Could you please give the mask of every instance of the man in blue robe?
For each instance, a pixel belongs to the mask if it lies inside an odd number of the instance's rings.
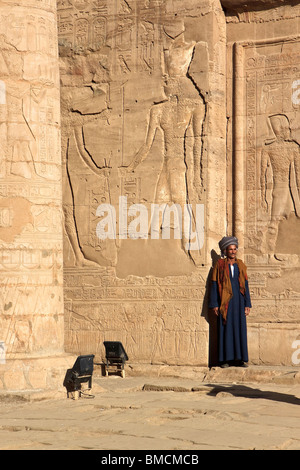
[[[243,262],[237,258],[238,240],[234,237],[224,237],[219,244],[222,253],[225,257],[217,261],[213,271],[209,308],[211,308],[218,317],[218,356],[221,368],[228,367],[232,365],[247,367],[248,357],[247,324],[246,318],[250,313],[250,309],[252,308],[250,296],[247,272],[247,268]]]

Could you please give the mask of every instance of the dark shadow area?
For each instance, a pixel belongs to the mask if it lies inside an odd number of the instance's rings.
[[[66,388],[67,394],[68,395],[74,391],[74,386],[72,382],[72,377],[73,369],[67,369],[63,384],[64,387]]]
[[[206,279],[205,292],[202,308],[202,312],[201,316],[205,317],[205,318],[209,325],[209,360],[208,366],[211,368],[219,365],[218,358],[218,327],[217,329],[218,320],[214,313],[208,308],[209,302],[210,293],[211,285],[211,280],[213,267],[219,258],[220,260],[220,256],[215,250],[211,250],[212,266]]]
[[[104,362],[94,362],[94,366],[98,366],[97,371],[98,369],[101,377],[105,377],[106,375],[106,363]]]
[[[282,6],[284,2],[283,0],[262,0],[259,2],[256,0],[221,0],[221,4],[226,15],[231,16],[235,13],[239,13],[247,11],[263,11]],[[289,2],[285,2],[293,6],[298,5],[298,0],[289,0]]]
[[[206,395],[211,396],[217,396],[220,392],[225,392],[234,396],[235,397],[239,397],[255,399],[262,399],[296,405],[300,405],[300,399],[293,395],[282,393],[270,391],[264,391],[257,389],[252,388],[248,386],[240,385],[233,385],[215,386],[211,384],[209,387],[215,387]]]

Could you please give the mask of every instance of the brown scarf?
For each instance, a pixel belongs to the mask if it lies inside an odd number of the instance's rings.
[[[212,281],[217,281],[218,289],[221,301],[220,312],[222,316],[225,323],[226,323],[228,309],[229,303],[233,296],[232,288],[230,279],[229,268],[229,264],[227,258],[223,259],[219,259],[215,265],[213,271],[212,277]],[[241,260],[237,259],[236,262],[238,266],[239,272],[239,278],[240,292],[245,296],[245,288],[246,280],[248,280],[247,269],[245,265]]]

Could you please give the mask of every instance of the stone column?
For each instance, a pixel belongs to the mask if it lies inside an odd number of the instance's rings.
[[[61,359],[64,346],[62,228],[62,209],[60,131],[60,106],[56,11],[56,0],[26,0],[0,0],[0,286],[0,338],[2,346],[2,363],[0,367],[0,389],[23,389],[48,388],[54,376],[53,371],[57,367],[65,370],[66,364]]]

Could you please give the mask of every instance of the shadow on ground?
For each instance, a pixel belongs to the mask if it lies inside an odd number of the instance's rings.
[[[216,396],[222,392],[231,395],[235,397],[241,397],[255,399],[263,399],[297,405],[300,405],[300,399],[293,395],[278,392],[268,391],[264,391],[250,387],[242,385],[233,385],[231,386],[215,386],[206,394],[209,396]],[[197,392],[197,389],[192,390]]]

